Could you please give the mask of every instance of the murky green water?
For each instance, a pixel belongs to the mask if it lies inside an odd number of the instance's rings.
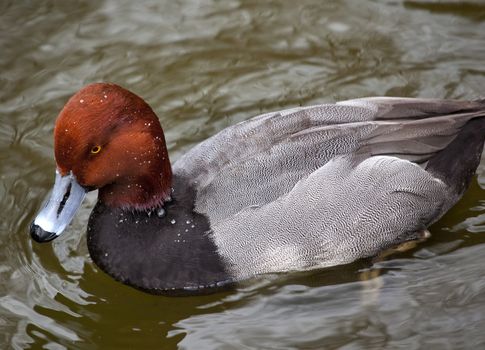
[[[38,245],[29,240],[28,226],[52,185],[54,170],[52,131],[54,119],[68,97],[82,86],[94,81],[110,81],[123,85],[147,99],[163,122],[173,160],[193,145],[229,125],[259,113],[292,106],[372,95],[391,95],[472,99],[485,94],[485,3],[479,1],[464,3],[456,1],[400,1],[117,1],[1,1],[0,6],[0,330],[0,348],[95,349],[123,348],[246,349],[254,348],[275,349],[397,349],[477,349],[485,346],[485,192],[476,181],[461,203],[431,229],[433,237],[412,250],[373,264],[364,262],[311,273],[295,274],[242,287],[237,291],[201,297],[171,298],[147,295],[117,283],[96,268],[88,256],[85,239],[85,225],[95,199],[92,195],[66,234],[52,244]],[[485,160],[479,173],[485,174]]]

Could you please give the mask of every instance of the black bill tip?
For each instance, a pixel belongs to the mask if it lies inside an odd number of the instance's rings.
[[[51,241],[57,237],[56,233],[46,231],[44,230],[39,226],[34,223],[32,223],[30,227],[30,234],[33,240],[39,243],[43,243]]]

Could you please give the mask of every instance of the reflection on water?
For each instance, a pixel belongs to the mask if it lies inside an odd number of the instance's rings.
[[[154,107],[164,126],[173,160],[190,147],[228,125],[265,111],[300,105],[371,95],[392,95],[472,99],[485,94],[485,6],[482,2],[390,1],[304,1],[296,3],[289,1],[200,1],[196,2],[150,1],[137,2],[109,0],[78,3],[46,1],[31,3],[1,2],[0,13],[0,149],[0,238],[0,348],[103,348],[112,347],[151,348],[243,348],[421,348],[477,348],[485,344],[485,281],[482,267],[485,263],[485,192],[475,183],[462,201],[432,229],[432,238],[410,251],[396,254],[382,262],[366,261],[316,272],[273,277],[246,285],[236,291],[202,297],[170,298],[146,295],[115,282],[93,266],[87,252],[84,230],[95,197],[94,193],[66,234],[50,245],[32,244],[26,230],[54,179],[52,132],[54,119],[67,98],[87,82],[114,81],[143,96]]]

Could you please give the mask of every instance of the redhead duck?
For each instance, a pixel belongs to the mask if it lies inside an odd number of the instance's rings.
[[[87,191],[99,189],[98,201],[89,219],[87,237],[90,256],[99,267],[115,279],[133,287],[155,294],[200,293],[216,290],[261,274],[313,269],[348,263],[360,258],[373,256],[386,249],[404,242],[422,238],[427,228],[451,208],[464,193],[479,163],[485,137],[485,100],[463,101],[378,97],[349,100],[337,103],[295,108],[261,115],[227,128],[196,146],[171,165],[161,126],[154,112],[143,99],[117,85],[105,83],[87,85],[69,99],[57,119],[54,133],[57,170],[51,198],[32,223],[29,233],[36,242],[46,242],[58,237],[73,218]]]

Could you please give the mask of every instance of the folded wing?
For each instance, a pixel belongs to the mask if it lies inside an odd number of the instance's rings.
[[[174,165],[174,174],[190,178],[197,190],[196,210],[209,216],[212,223],[217,223],[247,207],[261,207],[290,192],[298,181],[306,177],[338,156],[359,156],[363,159],[375,156],[389,156],[411,161],[425,168],[431,159],[445,149],[457,136],[469,121],[485,115],[485,101],[453,101],[380,97],[345,101],[333,104],[300,108],[262,115],[228,128],[202,143],[189,152]]]

